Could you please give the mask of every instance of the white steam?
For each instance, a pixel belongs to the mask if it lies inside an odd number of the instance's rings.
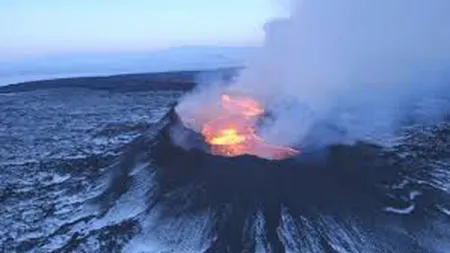
[[[270,22],[266,27],[266,41],[261,54],[255,62],[241,74],[237,82],[223,89],[247,93],[262,102],[274,115],[273,121],[261,130],[264,137],[275,144],[292,145],[310,141],[330,142],[374,138],[384,141],[393,134],[401,122],[408,118],[422,121],[435,120],[449,113],[450,77],[450,0],[305,0],[295,2],[291,16],[286,19]],[[214,103],[191,95],[180,106],[182,115],[191,109],[204,111]],[[207,93],[218,94],[218,88],[201,91],[202,96],[212,98]]]

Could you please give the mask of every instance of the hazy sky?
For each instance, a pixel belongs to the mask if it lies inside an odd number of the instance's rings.
[[[276,0],[66,0],[0,0],[0,57],[4,59],[40,55],[100,52],[121,52],[150,50],[172,46],[189,45],[248,45],[259,44],[263,38],[263,25],[269,19],[277,15],[280,10],[276,4]]]

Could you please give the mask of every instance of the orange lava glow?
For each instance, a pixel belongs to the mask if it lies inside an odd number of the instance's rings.
[[[259,117],[263,116],[265,110],[262,105],[252,98],[241,96],[233,96],[226,94],[222,94],[220,103],[222,109],[220,115],[202,126],[202,134],[211,148],[211,152],[216,155],[229,156],[237,156],[245,154],[253,155],[268,159],[284,159],[298,154],[300,152],[292,148],[273,145],[266,143],[256,132],[256,123]]]

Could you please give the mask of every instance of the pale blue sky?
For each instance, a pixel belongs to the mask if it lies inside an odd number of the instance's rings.
[[[4,59],[46,55],[100,52],[148,51],[172,46],[191,45],[258,45],[263,39],[263,26],[266,21],[278,15],[280,10],[276,0],[65,0],[0,0],[0,57]]]

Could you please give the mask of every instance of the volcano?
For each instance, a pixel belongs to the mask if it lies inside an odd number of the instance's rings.
[[[409,236],[420,237],[421,232],[415,229],[432,216],[444,218],[437,208],[442,200],[449,198],[441,190],[421,184],[413,180],[408,161],[396,153],[368,143],[357,143],[353,145],[334,145],[321,150],[303,151],[301,155],[279,160],[266,159],[250,154],[231,156],[217,155],[210,151],[210,146],[201,134],[184,125],[173,107],[160,122],[155,135],[143,136],[134,143],[151,147],[147,154],[153,165],[147,169],[154,173],[153,192],[147,201],[147,213],[152,213],[155,208],[159,210],[166,232],[178,228],[185,232],[187,223],[199,217],[206,220],[202,227],[194,230],[202,235],[195,240],[184,233],[178,240],[196,242],[196,252],[323,252],[387,252],[394,247],[396,252],[426,252],[420,242],[410,240]],[[184,249],[168,242],[175,251]],[[123,182],[123,174],[115,179]],[[408,231],[408,236],[400,231]]]
[[[449,192],[450,172],[450,118],[428,125],[405,122],[408,131],[398,133],[399,142],[392,146],[382,146],[367,142],[333,142],[338,144],[314,143],[328,136],[318,135],[292,146],[298,153],[279,159],[250,152],[229,154],[214,152],[214,146],[201,131],[205,123],[214,122],[219,113],[212,114],[198,125],[192,125],[180,111],[176,101],[186,101],[182,96],[186,90],[158,91],[158,84],[146,86],[154,91],[130,93],[63,88],[43,91],[39,90],[2,96],[2,105],[5,109],[1,118],[11,133],[2,137],[4,141],[0,173],[0,223],[0,252],[77,252],[182,253],[215,252],[221,253],[260,252],[446,252],[450,247],[450,197]],[[250,120],[257,135],[265,136],[257,130],[271,116],[271,111],[264,108],[264,113]],[[136,78],[132,78],[114,77],[99,80],[97,86],[122,80],[116,89],[121,90]],[[432,112],[443,104],[434,102],[423,108]],[[331,135],[346,134],[335,130]],[[224,94],[236,95],[229,90]],[[214,108],[200,107],[206,111]],[[269,137],[264,142],[272,144]],[[73,84],[85,84],[72,80]]]

